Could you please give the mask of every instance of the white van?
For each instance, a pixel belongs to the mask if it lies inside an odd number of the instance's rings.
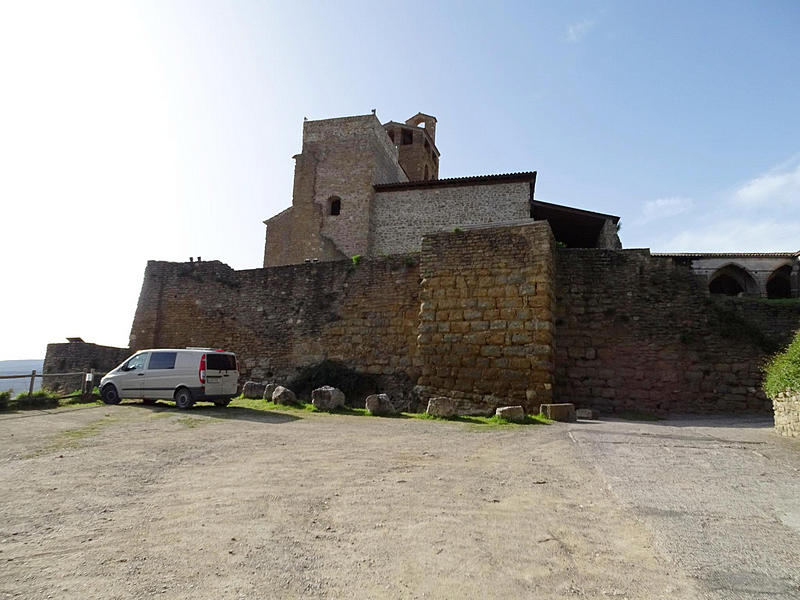
[[[139,351],[103,377],[99,387],[103,401],[108,404],[118,404],[122,398],[141,398],[146,403],[152,403],[159,399],[174,399],[178,408],[189,409],[196,401],[211,401],[220,406],[226,406],[238,393],[239,365],[234,353],[207,348],[188,348],[184,349],[152,349]]]

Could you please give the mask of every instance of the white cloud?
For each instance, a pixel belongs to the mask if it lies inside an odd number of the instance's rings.
[[[596,22],[590,19],[582,19],[584,20],[568,25],[565,39],[567,42],[576,43],[580,41],[585,35],[595,27]]]
[[[694,208],[694,202],[691,198],[681,197],[667,197],[645,202],[642,211],[642,215],[636,222],[642,224],[686,213],[690,211]]]
[[[734,197],[739,205],[753,206],[778,202],[782,203],[793,202],[800,207],[800,163],[792,169],[774,170],[751,180],[736,190]]]
[[[800,218],[793,220],[757,219],[739,218],[715,220],[710,218],[702,222],[695,222],[688,228],[658,244],[653,250],[659,252],[788,252],[798,250],[800,225]]]

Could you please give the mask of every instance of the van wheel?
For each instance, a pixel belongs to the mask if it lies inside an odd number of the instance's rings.
[[[180,388],[175,392],[174,399],[177,407],[182,410],[189,409],[194,403],[190,390],[186,388]]]
[[[108,384],[104,386],[101,392],[101,397],[104,403],[111,405],[115,405],[121,403],[121,398],[116,388],[113,384]]]

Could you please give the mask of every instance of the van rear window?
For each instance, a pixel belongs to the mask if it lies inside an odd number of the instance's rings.
[[[152,352],[148,367],[150,370],[157,369],[174,369],[177,353],[173,352]]]
[[[213,353],[207,355],[207,370],[229,370],[231,371],[236,369],[236,360],[234,355],[230,354]]]

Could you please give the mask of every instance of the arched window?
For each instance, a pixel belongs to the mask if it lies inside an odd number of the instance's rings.
[[[743,293],[748,293],[753,294],[758,293],[758,287],[753,277],[743,268],[737,265],[729,264],[717,270],[710,279],[709,286],[709,290],[711,294],[720,294],[734,296]]]
[[[329,206],[328,214],[332,216],[336,216],[340,215],[341,209],[341,199],[337,196],[330,197],[328,202]]]
[[[771,299],[791,298],[791,265],[785,265],[773,271],[766,284],[767,297]]]

